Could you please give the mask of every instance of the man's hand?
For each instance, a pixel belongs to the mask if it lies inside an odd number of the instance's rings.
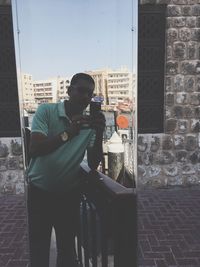
[[[101,112],[99,112],[95,117],[91,118],[91,122],[90,124],[92,129],[95,129],[97,133],[102,133],[104,131],[106,123],[105,117],[103,113]]]
[[[90,117],[86,115],[76,115],[72,117],[72,121],[70,125],[70,126],[67,131],[69,134],[71,138],[72,138],[77,135],[78,135],[80,131],[83,126],[83,125],[91,123],[90,122]]]

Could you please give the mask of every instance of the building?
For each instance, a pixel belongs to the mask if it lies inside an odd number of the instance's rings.
[[[199,17],[200,13],[200,6],[198,0],[189,1],[181,0],[159,0],[155,1],[147,0],[141,0],[139,8],[139,35],[138,100],[138,123],[139,127],[138,144],[138,173],[137,182],[138,186],[154,186],[159,187],[183,185],[196,185],[200,183],[200,105],[200,63],[199,59],[200,23]]]
[[[133,78],[134,77],[129,70],[125,68],[126,69],[121,69],[113,71],[109,70],[107,74],[107,89],[108,99],[109,105],[114,105],[128,102],[132,101],[134,88],[133,85],[134,85]]]
[[[23,73],[21,75],[22,94],[22,100],[23,108],[28,111],[31,110],[33,110],[35,107],[35,99],[34,94],[33,81],[32,76],[31,74]]]
[[[130,71],[126,68],[120,68],[122,69],[115,70],[107,69],[91,71],[89,71],[85,72],[92,76],[95,82],[95,94],[98,96],[103,96],[104,102],[104,104],[108,105],[112,105],[115,106],[121,103],[125,103],[133,100],[133,93],[135,89],[135,75],[132,75]]]
[[[104,103],[104,104],[108,104],[107,84],[107,78],[108,76],[106,68],[105,70],[101,70],[87,71],[86,73],[90,75],[91,75],[95,82],[95,91],[94,93],[98,96],[103,97]]]
[[[57,100],[61,102],[62,102],[66,99],[68,99],[68,95],[67,93],[70,83],[70,78],[62,77],[58,76],[60,77],[57,77]]]
[[[57,102],[57,89],[58,85],[57,82],[57,78],[54,78],[52,79],[33,81],[34,95],[35,101],[37,104],[38,105],[44,103],[53,103]]]

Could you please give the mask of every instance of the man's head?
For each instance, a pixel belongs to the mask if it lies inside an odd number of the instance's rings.
[[[95,83],[92,77],[89,75],[85,73],[77,73],[72,77],[70,85],[68,89],[69,100],[75,107],[81,111],[83,111],[88,105],[91,101],[91,99],[93,96],[93,92],[95,87]]]

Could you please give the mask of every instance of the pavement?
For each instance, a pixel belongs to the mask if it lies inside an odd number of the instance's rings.
[[[200,267],[200,186],[195,187],[183,188],[144,190],[137,193],[138,197],[138,225],[137,229],[138,233],[138,267],[173,267],[177,266],[184,267]]]
[[[200,186],[184,188],[154,189],[138,191],[138,247],[138,267],[200,267]],[[26,210],[25,201],[25,197],[20,195],[16,196],[10,195],[5,196],[0,196],[0,267],[28,267],[29,257],[28,251]],[[55,241],[53,240],[51,248],[51,267],[55,267]]]

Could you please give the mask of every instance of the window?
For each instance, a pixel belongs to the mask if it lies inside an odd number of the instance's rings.
[[[138,133],[162,133],[164,130],[164,77],[165,51],[165,35],[166,5],[139,5],[139,26],[138,33],[139,31],[138,48],[139,59],[138,66]]]

